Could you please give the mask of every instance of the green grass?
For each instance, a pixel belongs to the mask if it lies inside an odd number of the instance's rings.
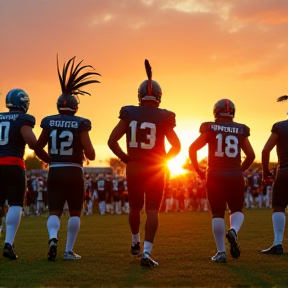
[[[132,259],[129,253],[131,239],[127,215],[107,215],[103,216],[96,214],[86,217],[82,217],[81,228],[75,245],[74,250],[82,256],[82,260],[72,261],[63,260],[62,256],[65,248],[67,216],[62,217],[59,235],[58,260],[50,263],[46,258],[48,237],[46,227],[47,214],[40,217],[27,217],[22,219],[15,241],[15,249],[19,257],[15,262],[4,258],[0,258],[0,287],[146,287],[288,287],[288,253],[279,256],[273,255],[261,255],[260,250],[268,248],[273,242],[273,231],[271,217],[272,210],[267,209],[244,210],[245,218],[244,223],[239,234],[239,242],[243,251],[239,260],[230,257],[228,242],[226,247],[228,252],[228,263],[213,263],[210,259],[216,252],[214,240],[211,229],[211,214],[206,212],[161,213],[159,229],[154,244],[152,256],[159,261],[160,267],[153,269],[141,268],[138,260]],[[283,246],[288,247],[286,238]],[[141,235],[143,241],[143,225]],[[143,221],[146,215],[142,215]],[[4,240],[2,236],[2,245]]]

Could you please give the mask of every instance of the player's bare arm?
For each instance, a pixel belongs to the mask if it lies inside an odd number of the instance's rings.
[[[23,138],[25,142],[26,142],[30,149],[34,150],[38,158],[45,162],[45,163],[49,163],[49,157],[46,151],[43,150],[43,148],[36,151],[37,149],[37,139],[33,131],[31,126],[25,125],[23,126],[22,126],[20,131]]]
[[[263,148],[262,153],[262,169],[264,174],[269,172],[269,167],[270,153],[272,149],[273,149],[276,144],[278,140],[278,134],[274,133],[271,133],[271,134]]]
[[[181,144],[179,139],[176,133],[173,129],[169,129],[166,134],[166,137],[171,146],[171,147],[167,154],[166,155],[166,160],[168,161],[172,159],[173,158],[178,155],[181,150]]]
[[[25,125],[23,126],[22,126],[20,131],[23,138],[25,142],[26,142],[30,149],[34,150],[36,149],[37,141],[36,137],[32,129],[34,129],[31,126]]]
[[[241,147],[246,156],[244,160],[241,165],[242,172],[248,169],[253,162],[255,158],[255,154],[250,142],[248,138],[245,138],[243,141],[242,146],[243,147]]]
[[[92,144],[88,131],[82,131],[80,135],[81,139],[81,142],[84,148],[84,152],[86,157],[90,160],[95,160],[95,151]]]
[[[197,155],[197,151],[204,147],[207,143],[207,138],[206,133],[201,133],[199,137],[190,145],[189,150],[189,157],[194,168],[197,172],[199,169]]]
[[[124,159],[128,157],[128,156],[121,148],[118,142],[126,132],[127,126],[126,122],[124,120],[120,120],[111,133],[109,138],[108,141],[108,145],[109,147],[115,155],[121,159]]]
[[[49,139],[49,135],[47,131],[43,130],[42,130],[41,134],[37,142],[37,143],[36,147],[35,152],[38,158],[39,158],[46,163],[48,163],[50,162],[50,158],[48,154],[44,149],[44,148],[47,144]]]

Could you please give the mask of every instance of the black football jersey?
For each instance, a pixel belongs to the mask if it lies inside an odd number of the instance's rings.
[[[23,125],[29,126],[34,128],[35,124],[35,118],[29,114],[25,114],[22,112],[12,111],[14,112],[8,112],[0,113],[0,157],[12,156],[17,157],[23,159],[25,148],[26,143],[23,138],[20,131]]]
[[[271,132],[274,133],[278,134],[278,138],[276,148],[276,150],[278,158],[278,162],[280,166],[280,168],[287,168],[288,166],[288,120],[284,120],[276,123],[272,126],[272,128]]]
[[[48,152],[50,159],[50,163],[56,162],[73,163],[82,164],[83,160],[83,147],[81,142],[80,135],[82,131],[91,131],[91,124],[90,120],[80,117],[72,115],[53,115],[44,118],[41,123],[41,128],[47,130],[50,136],[48,143]]]
[[[243,139],[244,139],[250,136],[250,129],[246,125],[234,122],[216,122],[206,122],[201,124],[200,129],[200,133],[207,133],[208,153],[208,167],[209,171],[216,170],[241,170],[241,147]]]
[[[152,107],[140,106],[125,106],[121,108],[119,118],[127,122],[127,129],[126,136],[127,150],[129,157],[132,161],[137,160],[148,162],[161,163],[166,154],[165,145],[165,136],[168,129],[173,129],[176,125],[175,114],[169,110]]]

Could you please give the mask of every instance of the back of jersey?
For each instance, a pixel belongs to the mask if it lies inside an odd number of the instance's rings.
[[[63,163],[74,163],[82,165],[83,159],[83,147],[81,141],[80,135],[82,131],[91,131],[91,122],[87,119],[80,117],[72,115],[53,115],[44,118],[41,123],[41,127],[46,130],[50,136],[48,144],[48,153],[50,157],[50,163],[60,162]]]
[[[129,157],[132,161],[138,161],[158,164],[162,163],[166,154],[165,147],[165,136],[168,129],[174,128],[176,124],[175,119],[175,114],[170,111],[153,107],[141,106],[126,106],[121,109],[119,118],[125,120],[127,123],[127,130],[126,134],[127,150]]]
[[[220,122],[217,121],[213,122],[207,122],[202,124],[200,128],[200,133],[207,133],[208,151],[208,171],[219,170],[241,170],[241,148],[243,139],[244,139],[250,135],[249,129],[246,125],[234,122]]]
[[[11,156],[17,157],[23,159],[25,148],[26,143],[23,138],[20,131],[22,127],[26,125],[34,128],[35,122],[35,118],[31,115],[20,112],[12,111],[14,112],[10,112],[0,113],[0,157],[4,157]]]

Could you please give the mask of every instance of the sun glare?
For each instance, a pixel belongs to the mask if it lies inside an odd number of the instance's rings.
[[[186,159],[185,155],[180,153],[180,154],[168,162],[168,167],[170,171],[172,177],[178,175],[187,173],[188,171],[182,168],[182,167],[185,163]]]
[[[174,158],[168,162],[168,167],[170,171],[172,177],[177,175],[184,174],[189,172],[181,167],[185,164],[188,157],[188,153],[189,147],[194,140],[199,136],[198,129],[199,125],[200,125],[196,118],[194,121],[184,121],[179,120],[179,126],[176,127],[175,130],[180,140],[181,144],[181,152]],[[197,156],[198,160],[200,161],[207,156],[208,150],[206,145],[205,147],[198,151]],[[166,142],[168,149],[170,143]]]

